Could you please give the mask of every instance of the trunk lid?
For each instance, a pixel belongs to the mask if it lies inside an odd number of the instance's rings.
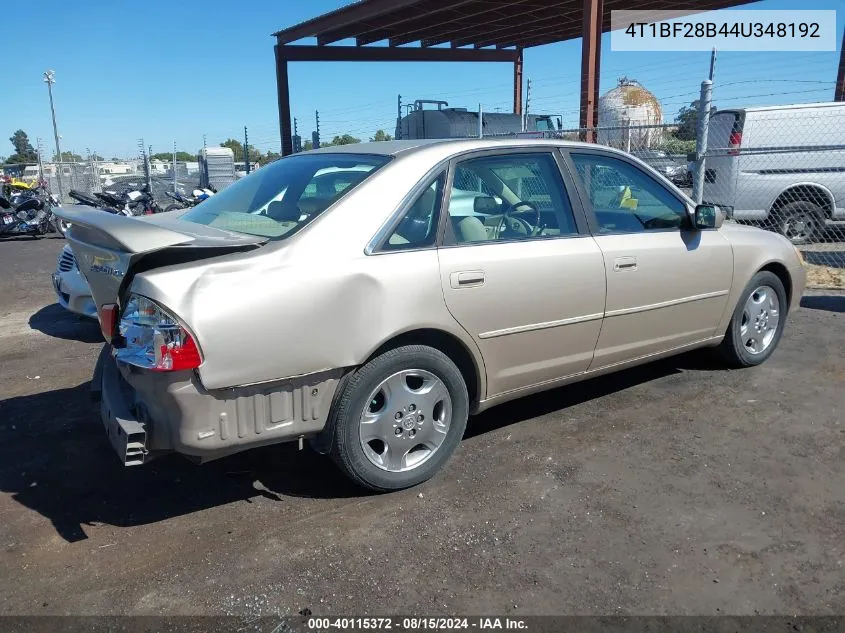
[[[182,211],[141,217],[128,217],[78,205],[70,205],[54,209],[54,214],[71,224],[67,238],[76,258],[80,270],[86,279],[98,310],[105,304],[120,304],[122,295],[136,271],[180,263],[256,248],[266,242],[266,238],[231,232],[207,226],[179,220]],[[154,261],[149,257],[156,253]],[[138,265],[146,259],[144,266]]]

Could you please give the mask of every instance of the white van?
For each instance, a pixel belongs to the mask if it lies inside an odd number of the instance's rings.
[[[712,116],[709,130],[703,201],[721,206],[733,219],[764,223],[787,236],[794,244],[805,243],[818,238],[830,221],[845,220],[845,103],[817,103],[811,104],[719,110]]]

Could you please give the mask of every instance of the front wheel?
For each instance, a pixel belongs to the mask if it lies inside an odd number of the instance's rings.
[[[377,491],[398,490],[416,485],[432,477],[446,462],[459,444],[466,427],[469,404],[467,388],[460,371],[446,355],[434,348],[418,345],[409,345],[390,350],[378,356],[353,373],[341,386],[342,390],[331,412],[329,422],[334,430],[332,457],[345,474],[360,485]]]
[[[788,308],[788,302],[783,283],[774,273],[762,271],[755,274],[741,296],[719,349],[727,361],[735,367],[748,367],[761,364],[774,352],[782,335]]]

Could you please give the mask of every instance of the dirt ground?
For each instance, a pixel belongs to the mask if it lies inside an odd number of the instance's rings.
[[[467,435],[446,470],[426,485],[396,494],[370,495],[348,484],[326,458],[286,445],[253,451],[199,467],[176,457],[125,470],[110,449],[88,397],[88,381],[100,343],[96,325],[64,313],[54,302],[49,277],[63,241],[44,239],[0,242],[0,614],[289,614],[308,608],[314,615],[402,613],[427,614],[845,614],[845,294],[805,295],[804,308],[791,316],[781,347],[764,367],[730,372],[701,354],[688,355],[499,406],[471,420]]]

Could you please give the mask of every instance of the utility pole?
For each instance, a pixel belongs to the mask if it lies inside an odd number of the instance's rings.
[[[841,102],[845,102],[845,31],[843,33],[842,43],[840,47],[840,57],[837,76],[834,93],[834,101]]]
[[[144,172],[146,185],[149,191],[151,191],[151,173],[149,159],[149,154],[146,148],[145,143],[143,138],[138,140],[138,146],[140,151],[140,155],[143,161]],[[151,153],[151,145],[149,149]]]
[[[526,131],[527,125],[527,119],[529,111],[530,103],[531,79],[527,78],[527,83],[525,103],[523,110],[522,123],[522,131]]]
[[[483,138],[483,112],[482,105],[480,102],[478,105],[478,138]]]
[[[89,167],[91,171],[91,175],[90,184],[92,193],[95,189],[96,190],[99,180],[96,168],[96,162],[93,155],[97,152],[92,153],[89,147],[85,149],[87,153],[89,162]]]
[[[302,152],[302,140],[298,133],[298,121],[295,116],[293,119],[293,126],[292,149],[293,153],[298,153]]]
[[[320,148],[320,128],[319,111],[315,109],[316,125],[316,131],[314,139],[312,142],[314,150]]]
[[[246,174],[250,174],[250,167],[249,152],[248,139],[247,126],[244,126],[244,144],[243,148]]]
[[[716,61],[717,55],[717,50],[715,47],[712,49],[711,56],[710,65],[709,79],[712,83],[714,79]]]
[[[44,176],[42,156],[42,141],[40,137],[37,137],[37,155],[39,171],[39,181],[42,182],[44,181]]]
[[[398,95],[397,108],[398,117],[397,120],[396,133],[395,138],[400,141],[402,137],[402,125],[401,121],[402,117],[402,98],[401,94]]]
[[[693,179],[692,197],[696,204],[700,204],[702,200],[705,177],[705,166],[708,141],[709,126],[712,97],[712,81],[704,80],[701,85],[696,136],[696,164]]]
[[[175,194],[177,191],[177,167],[176,162],[177,156],[176,143],[174,140],[173,147],[173,158],[172,162],[173,180],[173,190]]]
[[[60,147],[52,91],[52,86],[55,81],[55,71],[48,70],[43,73],[43,80],[47,83],[52,119],[57,159],[58,164],[56,170],[57,177],[58,197],[61,202],[63,195],[61,176],[61,161],[62,157]]]

